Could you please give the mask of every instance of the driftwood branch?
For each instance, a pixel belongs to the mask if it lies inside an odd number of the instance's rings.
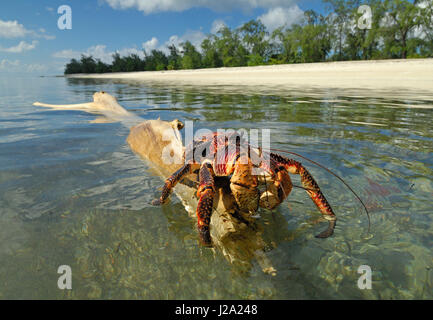
[[[169,147],[175,156],[182,158],[184,150],[179,131],[183,126],[181,122],[177,120],[170,122],[159,120],[151,120],[145,121],[130,113],[117,103],[114,97],[104,92],[96,92],[93,102],[74,105],[51,105],[37,102],[33,105],[58,109],[79,110],[103,116],[103,122],[109,122],[118,121],[131,128],[127,141],[134,152],[149,163],[163,180],[180,168],[181,164],[169,164],[163,160],[163,152],[165,148]],[[276,271],[272,266],[264,251],[265,243],[262,237],[263,230],[252,218],[244,216],[238,211],[233,197],[229,187],[227,179],[217,179],[216,184],[217,190],[214,202],[214,210],[212,215],[210,227],[213,247],[218,250],[233,264],[250,269],[254,260],[258,262],[264,272],[275,275]],[[196,194],[197,189],[194,182],[198,180],[194,174],[188,177],[190,183],[179,183],[174,189],[175,194],[179,197],[188,213],[192,218],[196,219],[196,209],[198,201]]]

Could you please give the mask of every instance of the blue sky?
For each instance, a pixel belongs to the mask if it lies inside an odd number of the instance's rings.
[[[110,62],[111,55],[118,50],[120,54],[142,53],[143,48],[149,50],[156,48],[164,50],[169,43],[177,44],[187,39],[198,45],[206,35],[214,31],[222,24],[234,28],[252,19],[260,18],[270,29],[284,23],[290,24],[298,22],[304,10],[313,9],[321,13],[325,10],[320,0],[305,0],[301,1],[291,0],[76,0],[72,1],[60,0],[15,0],[13,1],[2,1],[0,5],[0,74],[23,73],[42,75],[62,74],[66,62],[75,57],[79,59],[80,53],[90,54],[106,62]],[[62,5],[69,5],[72,10],[72,30],[60,30],[56,24],[60,16],[56,10]]]

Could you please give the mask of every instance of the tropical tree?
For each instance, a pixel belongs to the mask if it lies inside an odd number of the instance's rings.
[[[113,56],[112,55],[113,61],[111,67],[112,72],[122,72],[126,70],[126,65],[125,61],[120,55],[117,51]]]
[[[384,6],[386,13],[386,19],[383,28],[383,35],[385,42],[384,51],[389,57],[406,59],[408,55],[411,51],[414,52],[414,44],[412,36],[415,29],[420,27],[422,23],[421,12],[422,14],[420,7],[407,0],[384,0]]]
[[[270,47],[269,42],[269,34],[264,24],[259,20],[250,20],[250,21],[241,26],[238,30],[239,31],[239,35],[246,48],[249,52],[249,56],[248,65],[253,65],[262,64],[268,60],[269,51]]]
[[[279,59],[287,63],[302,63],[326,61],[331,49],[331,37],[329,27],[327,24],[327,18],[311,10],[304,12],[304,19],[302,23],[293,25],[285,30],[277,29],[273,34],[273,38],[277,38],[280,45],[279,52],[280,50]]]
[[[420,29],[416,31],[418,31],[418,35],[421,39],[423,43],[420,54],[423,56],[433,57],[433,0],[424,0],[422,1],[414,1],[420,7],[421,25]]]
[[[122,71],[130,72],[135,71],[143,71],[144,69],[145,64],[143,60],[136,54],[132,54],[128,56],[123,58],[124,62],[124,67],[126,68]]]
[[[181,63],[182,57],[179,52],[179,51],[175,45],[173,44],[172,44],[168,46],[170,53],[168,57],[168,62],[167,69],[170,70],[176,70],[181,68]]]
[[[95,72],[98,73],[107,73],[111,72],[111,66],[103,62],[99,59],[97,59],[96,63]]]
[[[146,55],[145,62],[145,70],[148,71],[162,70],[166,70],[168,65],[168,59],[166,55],[162,52],[164,51],[153,49],[149,55]]]
[[[82,72],[81,63],[75,59],[71,59],[71,61],[67,64],[66,64],[64,73],[67,74],[75,74],[80,73]]]
[[[167,68],[168,63],[168,59],[164,52],[160,50],[152,50],[151,55],[155,64],[155,69],[153,69],[158,71],[162,70],[166,70]]]
[[[217,68],[222,66],[223,64],[222,60],[217,48],[216,43],[216,39],[215,35],[210,35],[205,39],[203,40],[201,45],[202,51],[202,66],[205,68]]]
[[[332,41],[333,43],[334,59],[339,61],[344,60],[345,35],[347,34],[347,31],[350,26],[350,14],[353,9],[353,5],[354,1],[349,0],[323,0],[324,3],[328,4],[328,8],[331,12],[328,16],[328,22],[331,28],[331,33],[333,37]]]
[[[331,49],[331,37],[326,19],[323,15],[319,15],[312,10],[305,12],[305,24],[302,29],[300,37],[300,49],[302,53],[302,62],[318,62],[326,60]]]
[[[183,56],[181,64],[183,69],[196,69],[201,67],[201,55],[190,41],[185,42],[180,45],[183,47]]]
[[[95,59],[91,56],[87,56],[83,55],[82,54],[80,62],[81,64],[81,72],[84,73],[95,73],[96,71],[96,63]]]
[[[295,55],[293,49],[292,40],[292,30],[284,27],[286,26],[281,26],[273,31],[271,35],[271,40],[270,44],[272,45],[272,50],[270,56],[270,63],[280,64],[281,63],[295,63]]]
[[[222,60],[223,66],[228,67],[245,66],[247,63],[248,55],[249,53],[242,43],[237,30],[233,31],[226,26],[223,26],[217,33],[216,46]]]

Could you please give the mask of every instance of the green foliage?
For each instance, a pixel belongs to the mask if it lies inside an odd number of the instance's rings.
[[[134,54],[130,54],[132,55],[123,58],[124,61],[125,71],[129,72],[136,71],[142,71],[144,68],[144,64],[143,62],[138,55]]]
[[[387,56],[394,58],[407,58],[408,54],[413,54],[415,49],[413,45],[415,43],[410,43],[410,36],[413,31],[422,24],[421,14],[422,12],[419,7],[413,3],[406,0],[385,0],[383,4],[386,12],[388,13],[387,18],[387,24],[383,28],[383,34],[385,41],[384,51]]]
[[[251,20],[239,28],[239,33],[240,37],[245,45],[253,56],[258,56],[262,57],[262,61],[266,59],[269,48],[269,42],[266,40],[269,34],[266,29],[263,23],[259,20]]]
[[[433,57],[433,0],[423,0],[425,7],[421,9],[421,20],[420,18],[422,32],[421,36],[420,47],[420,53],[422,57]]]
[[[81,73],[81,63],[76,60],[77,59],[73,59],[66,65],[64,73],[67,74],[74,74]]]
[[[174,44],[170,45],[168,47],[170,54],[167,59],[168,63],[167,66],[167,70],[176,70],[181,68],[181,64],[182,56],[180,55],[178,50]]]
[[[333,44],[332,48],[335,52],[332,58],[339,61],[346,60],[345,53],[344,51],[345,47],[344,38],[349,30],[350,23],[351,17],[350,13],[352,12],[356,1],[347,0],[322,0],[327,4],[329,9],[331,12],[328,16],[328,24],[330,28],[330,34],[332,38],[332,42]]]
[[[98,73],[106,73],[111,72],[111,67],[107,64],[103,63],[101,60],[97,60],[96,66],[95,68],[95,72]]]
[[[217,68],[222,66],[223,64],[220,54],[216,45],[215,35],[211,35],[204,39],[201,45],[202,51],[202,67],[207,68]]]
[[[90,56],[86,56],[82,55],[81,58],[80,62],[81,66],[81,72],[84,73],[95,73],[96,69],[96,62],[94,58]]]
[[[223,27],[218,31],[216,40],[215,45],[221,59],[223,67],[231,67],[246,66],[249,52],[247,50],[241,42],[238,30],[232,30],[227,27]]]
[[[163,51],[157,50],[153,49],[155,50],[152,50],[150,55],[146,56],[145,62],[145,66],[146,64],[145,70],[150,71],[155,71],[166,70],[169,62],[167,57],[164,53]]]
[[[181,44],[183,48],[183,57],[181,63],[183,69],[196,69],[201,67],[201,55],[192,44],[191,42],[187,41]]]
[[[119,72],[126,71],[126,62],[124,58],[120,57],[119,53],[115,53],[113,56],[113,61],[111,67],[112,72]]]
[[[174,44],[167,47],[167,54],[160,50],[153,50],[142,59],[137,55],[122,57],[117,53],[113,55],[113,61],[110,66],[90,56],[82,56],[80,60],[72,59],[65,67],[65,74],[168,70],[228,67],[252,66],[270,64],[323,62],[328,61],[433,57],[433,0],[323,0],[328,10],[326,15],[319,14],[312,10],[307,10],[301,23],[278,28],[270,34],[265,25],[259,20],[251,20],[234,30],[224,25],[216,34],[210,34],[202,41],[199,50],[189,41],[182,43],[180,51]],[[371,29],[359,29],[357,23],[362,16],[357,10],[361,4],[369,5],[373,13]]]
[[[256,66],[265,64],[264,58],[260,55],[258,54],[252,54],[248,56],[248,63],[247,61],[248,66]]]

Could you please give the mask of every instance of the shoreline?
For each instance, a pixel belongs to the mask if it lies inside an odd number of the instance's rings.
[[[149,71],[114,73],[96,74],[77,74],[64,76],[67,78],[80,79],[102,79],[127,80],[149,82],[167,82],[179,84],[194,85],[264,86],[281,87],[360,89],[382,90],[397,89],[423,91],[433,93],[433,58],[429,59],[386,60],[327,62],[300,64],[292,64],[246,67],[237,67],[205,69],[162,71]]]

